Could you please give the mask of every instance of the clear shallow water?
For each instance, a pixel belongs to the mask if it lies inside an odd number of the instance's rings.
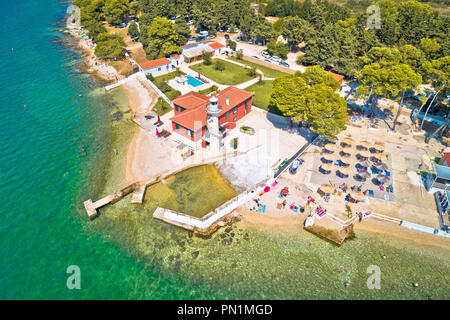
[[[119,92],[107,94],[86,75],[78,72],[76,66],[80,58],[73,50],[53,41],[62,37],[53,31],[51,24],[63,18],[65,7],[50,1],[34,1],[11,3],[3,1],[0,5],[1,12],[8,12],[2,22],[10,27],[1,29],[0,60],[2,75],[0,79],[0,107],[3,123],[0,127],[0,163],[2,200],[0,207],[0,299],[39,298],[79,299],[108,298],[124,299],[263,298],[406,298],[423,299],[431,293],[437,298],[450,298],[450,258],[447,254],[394,241],[361,235],[337,248],[301,230],[288,235],[277,232],[265,232],[237,224],[231,229],[222,228],[209,239],[196,238],[184,231],[160,222],[151,217],[152,210],[160,198],[149,196],[144,206],[131,206],[127,199],[103,210],[100,218],[89,222],[81,202],[88,197],[95,199],[124,185],[118,174],[121,164],[113,156],[112,148],[117,147],[122,155],[132,126],[127,117],[127,108]],[[366,269],[369,264],[379,264],[382,271],[382,289],[376,291],[365,288]],[[73,263],[81,267],[81,291],[71,291],[66,288],[66,268]],[[343,281],[351,282],[351,289],[343,289]],[[421,283],[418,289],[411,288],[412,280]],[[124,115],[119,121],[114,114],[119,111]],[[380,260],[383,253],[389,258]],[[104,160],[113,158],[111,163]]]

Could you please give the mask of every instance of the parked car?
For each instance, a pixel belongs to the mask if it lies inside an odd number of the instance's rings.
[[[257,41],[256,44],[260,46],[263,46],[263,42],[261,41]]]
[[[231,29],[229,28],[227,28],[226,32],[231,32]]]
[[[281,66],[289,68],[291,66],[289,64],[284,61],[280,61],[279,64]]]
[[[239,29],[238,28],[234,28],[234,33],[240,32],[239,31]]]
[[[241,41],[241,37],[239,35],[236,39],[236,42],[240,42]]]
[[[224,35],[225,39],[229,40],[230,38],[231,37],[227,34]]]
[[[270,59],[273,61],[279,63],[281,60],[281,58],[277,56],[274,56]]]
[[[218,31],[220,32],[224,32],[224,29],[223,28],[219,28]]]
[[[241,128],[240,126],[240,131],[247,134],[252,135],[256,134],[255,133],[255,129],[251,128],[253,127],[246,126],[242,126]]]
[[[216,38],[216,35],[214,34],[212,34],[208,36],[207,35],[206,39],[212,39]]]
[[[267,51],[263,51],[261,54],[264,58],[269,59],[271,58],[271,56]]]
[[[191,41],[196,40],[196,37],[192,36],[190,36],[189,39]]]
[[[272,63],[272,60],[267,58],[265,58],[264,61],[270,63]]]
[[[254,40],[253,39],[249,39],[249,43],[252,44],[254,43]]]

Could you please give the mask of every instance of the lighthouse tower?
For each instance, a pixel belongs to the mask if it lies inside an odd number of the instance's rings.
[[[218,107],[218,99],[215,97],[210,98],[210,103],[206,110],[207,114],[207,127],[209,135],[210,149],[212,153],[217,154],[220,152],[221,142],[222,138],[219,129],[219,114],[220,110]]]

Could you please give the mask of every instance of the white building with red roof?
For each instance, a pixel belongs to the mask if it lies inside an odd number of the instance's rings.
[[[157,59],[146,61],[139,63],[138,64],[139,70],[146,75],[150,74],[155,77],[161,75],[171,72],[173,68],[172,63],[172,61],[166,58],[160,58],[158,59]]]
[[[172,124],[172,133],[174,139],[185,144],[193,149],[198,149],[200,146],[205,147],[209,145],[213,146],[216,150],[221,146],[223,138],[232,130],[236,127],[236,122],[248,115],[251,111],[253,93],[234,87],[230,86],[211,97],[208,97],[196,92],[192,91],[173,100],[174,111],[175,115],[171,118]]]

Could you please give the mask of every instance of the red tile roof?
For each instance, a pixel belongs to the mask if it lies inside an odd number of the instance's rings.
[[[214,43],[210,43],[209,46],[214,49],[218,49],[224,47],[224,45],[216,42],[212,42]]]
[[[344,77],[345,76],[341,75],[331,72],[328,72],[339,82],[342,86],[342,84]]]
[[[146,70],[171,63],[171,62],[169,59],[165,58],[160,58],[158,59],[152,60],[139,63],[138,63],[140,67],[144,70]]]
[[[181,57],[177,54],[173,54],[170,56],[174,59],[178,59]]]
[[[195,121],[200,121],[202,127],[206,125],[207,117],[206,109],[209,104],[209,98],[196,92],[190,92],[173,100],[173,103],[187,109],[171,118],[171,120],[189,129],[194,130],[194,125]],[[216,96],[218,99],[218,106],[221,110],[218,116],[222,115],[244,101],[253,96],[253,93],[234,87],[230,86],[220,92]],[[226,104],[227,96],[229,99],[229,104]]]
[[[199,93],[192,91],[188,93],[177,98],[173,100],[173,103],[182,107],[185,109],[190,109],[199,107],[201,105],[208,105],[209,103],[209,98]]]

